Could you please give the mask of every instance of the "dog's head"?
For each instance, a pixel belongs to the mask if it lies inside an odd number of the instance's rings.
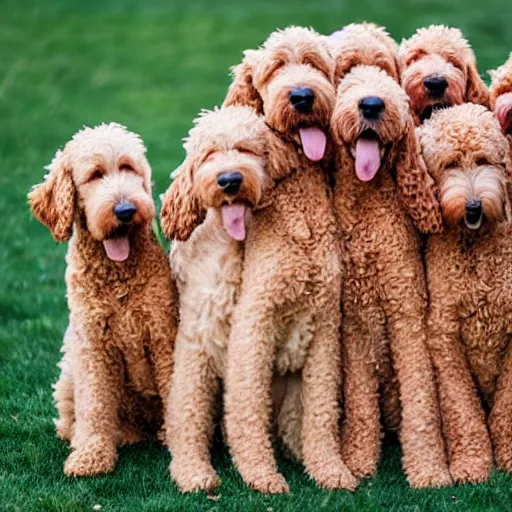
[[[223,227],[232,238],[241,241],[246,237],[246,224],[252,209],[258,205],[267,181],[267,175],[265,169],[265,157],[268,129],[262,117],[249,107],[233,106],[202,113],[194,122],[195,126],[190,131],[185,143],[186,159],[176,172],[172,183],[164,196],[161,214],[162,229],[167,237],[179,240],[187,240],[195,228],[203,221],[207,209],[219,210]]]
[[[419,124],[430,117],[433,110],[469,102],[489,106],[489,94],[486,86],[478,73],[475,56],[473,51],[459,29],[438,25],[433,25],[427,28],[420,28],[410,39],[402,41],[400,48],[400,55],[402,63],[402,84],[411,99],[411,105],[416,117],[416,123]]]
[[[435,232],[441,230],[441,222],[438,203],[433,192],[432,181],[428,174],[422,161],[414,131],[414,126],[406,93],[388,73],[375,66],[356,66],[347,74],[338,87],[336,103],[331,123],[333,136],[339,148],[344,154],[343,161],[350,162],[358,179],[362,182],[372,182],[379,172],[391,172],[396,179],[399,195],[403,205],[416,222],[418,229],[424,232]]]
[[[301,148],[308,159],[318,161],[324,157],[326,146],[326,136],[335,96],[333,81],[334,64],[329,50],[326,38],[310,29],[289,26],[286,30],[273,32],[259,50],[245,50],[242,62],[233,69],[234,79],[228,91],[224,105],[247,105],[264,115],[267,123],[271,128],[292,140]]]
[[[502,220],[510,215],[510,207],[506,184],[512,175],[512,169],[509,145],[492,113],[482,106],[470,104],[465,104],[438,112],[428,121],[417,129],[427,167],[436,182],[444,219],[448,226],[463,226],[470,230],[477,230],[483,225]]]
[[[507,135],[512,135],[512,52],[505,64],[496,70],[489,72],[492,78],[492,82],[490,88],[490,97],[491,107],[494,111],[499,122],[503,132]]]
[[[155,209],[151,194],[151,170],[145,155],[146,149],[139,136],[128,131],[122,125],[111,123],[91,128],[87,127],[75,134],[62,151],[58,151],[50,165],[44,182],[34,187],[29,194],[29,203],[34,216],[51,230],[55,241],[65,241],[71,236],[74,222],[77,217],[85,221],[88,231],[95,240],[103,242],[108,257],[115,261],[124,261],[129,257],[130,245],[130,235],[143,225],[148,225],[154,217]]]
[[[398,82],[400,82],[400,62],[398,56],[398,46],[384,28],[371,23],[363,23],[359,24],[349,24],[342,29],[330,35],[328,39],[335,62],[335,78],[337,83],[354,67],[362,65],[379,67]]]

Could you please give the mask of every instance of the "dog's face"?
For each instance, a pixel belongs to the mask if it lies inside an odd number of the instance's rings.
[[[333,61],[329,51],[326,38],[309,29],[297,27],[291,27],[281,31],[274,32],[259,50],[246,50],[242,63],[234,69],[235,78],[228,92],[224,105],[249,105],[265,116],[265,120],[270,127],[291,139],[302,149],[307,158],[313,161],[320,161],[325,154],[326,144],[326,133],[334,103],[335,93],[333,83]]]
[[[398,57],[398,47],[396,43],[389,35],[384,28],[371,23],[349,24],[342,29],[330,35],[328,39],[335,62],[335,75],[336,83],[344,78],[347,73],[354,67],[362,65],[379,67],[398,82],[400,82],[400,63]]]
[[[195,126],[190,132],[184,146],[187,154],[186,160],[179,169],[174,180],[165,196],[161,214],[162,226],[166,235],[181,240],[186,240],[194,229],[203,219],[207,208],[219,211],[222,224],[227,233],[236,240],[243,241],[246,235],[246,225],[252,209],[258,205],[267,181],[267,174],[265,170],[265,154],[268,130],[262,117],[249,107],[225,107],[221,109],[205,113],[195,120]]]
[[[373,179],[381,167],[382,162],[389,159],[392,148],[402,140],[408,127],[410,118],[408,99],[405,93],[395,80],[376,66],[356,66],[350,71],[341,82],[338,88],[336,104],[331,123],[333,135],[338,144],[342,144],[348,149],[347,153],[353,158],[356,175],[362,181],[367,182]]]
[[[511,171],[510,157],[508,144],[491,112],[481,106],[466,104],[438,112],[418,130],[426,164],[430,173],[436,182],[444,219],[447,225],[452,227],[461,225],[470,230],[477,230],[483,225],[502,220],[506,212],[509,208],[506,183]]]
[[[491,106],[494,110],[503,132],[507,135],[512,135],[512,53],[505,64],[496,70],[490,72],[492,78],[492,82],[490,87],[491,101]]]
[[[76,214],[84,218],[89,232],[95,240],[103,242],[107,256],[114,261],[125,261],[130,255],[130,235],[143,225],[149,224],[155,216],[154,204],[151,195],[151,170],[145,156],[146,150],[140,138],[119,125],[112,123],[92,128],[85,128],[76,134],[66,145],[63,151],[59,151],[48,168],[49,172],[45,181],[33,189],[29,196],[32,211],[39,220],[49,227],[57,240],[62,241],[70,236]]]
[[[478,73],[475,56],[468,42],[462,35],[461,30],[442,26],[432,26],[418,30],[410,39],[403,41],[400,47],[400,55],[402,63],[402,84],[410,98],[412,108],[416,115],[417,125],[429,118],[434,110],[464,103],[469,102],[488,106],[489,98],[487,88]]]

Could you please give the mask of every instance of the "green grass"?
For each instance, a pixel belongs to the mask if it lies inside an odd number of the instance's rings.
[[[503,62],[511,49],[510,0],[369,0],[262,0],[256,3],[231,0],[223,3],[213,0],[148,0],[144,1],[86,0],[74,2],[63,0],[1,0],[0,5],[0,413],[0,511],[90,511],[99,503],[103,511],[218,510],[366,510],[435,511],[512,510],[512,478],[496,472],[488,484],[431,491],[408,490],[400,465],[400,451],[396,443],[388,442],[377,478],[362,483],[356,493],[319,491],[297,466],[281,461],[281,468],[291,485],[291,495],[280,497],[263,496],[246,489],[233,468],[225,450],[217,443],[214,460],[224,482],[215,500],[201,495],[181,495],[168,476],[169,454],[160,446],[142,445],[121,449],[118,467],[112,475],[88,480],[74,480],[63,477],[62,466],[69,449],[55,438],[52,419],[55,414],[51,397],[51,385],[56,379],[60,344],[67,320],[63,278],[65,246],[54,245],[48,232],[30,217],[26,202],[28,188],[42,179],[44,165],[50,162],[54,152],[83,125],[115,120],[142,134],[149,148],[149,157],[154,170],[155,198],[166,189],[170,174],[183,156],[180,139],[185,136],[198,110],[220,104],[229,81],[228,68],[240,60],[242,49],[258,45],[273,29],[291,24],[313,26],[326,34],[348,22],[369,19],[387,25],[397,39],[411,34],[416,27],[439,21],[462,27],[474,45],[482,72]]]

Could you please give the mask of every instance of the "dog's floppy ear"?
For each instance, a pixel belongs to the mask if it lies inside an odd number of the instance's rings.
[[[76,192],[72,177],[72,173],[64,152],[58,151],[51,163],[47,168],[49,172],[45,177],[45,181],[33,187],[28,196],[29,204],[33,215],[50,230],[55,241],[62,242],[70,239],[75,214]]]
[[[168,239],[174,239],[180,241],[185,241],[189,238],[193,231],[204,219],[206,212],[201,206],[193,185],[193,170],[190,157],[187,157],[183,163],[173,174],[174,179],[163,197],[160,218],[161,227],[164,234]]]
[[[428,172],[422,155],[420,145],[415,133],[412,119],[410,119],[404,136],[399,145],[396,163],[396,173],[398,193],[402,205],[415,223],[419,231],[426,234],[442,232],[443,226],[440,205],[436,195],[435,182]]]
[[[466,72],[467,74],[467,78],[466,101],[484,106],[489,107],[490,99],[489,90],[478,72],[475,61],[471,61],[467,66]]]
[[[237,105],[244,106],[248,106],[254,109],[259,114],[263,114],[263,101],[253,83],[253,77],[254,67],[258,57],[260,50],[245,50],[242,62],[238,65],[232,68],[233,80],[228,90],[223,106]]]

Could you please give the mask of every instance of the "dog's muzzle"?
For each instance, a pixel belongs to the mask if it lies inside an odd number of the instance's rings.
[[[136,211],[136,207],[134,203],[129,201],[122,201],[124,202],[117,203],[114,207],[114,213],[119,221],[124,222],[122,223],[127,223],[131,222]]]
[[[297,87],[290,92],[289,97],[290,101],[294,107],[298,112],[305,113],[311,113],[313,106],[315,96],[313,91],[309,88],[305,87]]]
[[[238,194],[241,188],[243,181],[243,175],[239,172],[231,172],[229,173],[224,173],[220,174],[217,178],[217,182],[220,188],[228,195],[234,195]]]
[[[444,94],[444,93],[448,86],[448,82],[444,77],[440,76],[430,76],[423,79],[423,84],[428,93],[429,96],[433,98],[441,98]]]
[[[465,222],[467,226],[471,229],[478,229],[480,226],[482,218],[482,202],[476,198],[471,200],[467,201],[465,211]]]

